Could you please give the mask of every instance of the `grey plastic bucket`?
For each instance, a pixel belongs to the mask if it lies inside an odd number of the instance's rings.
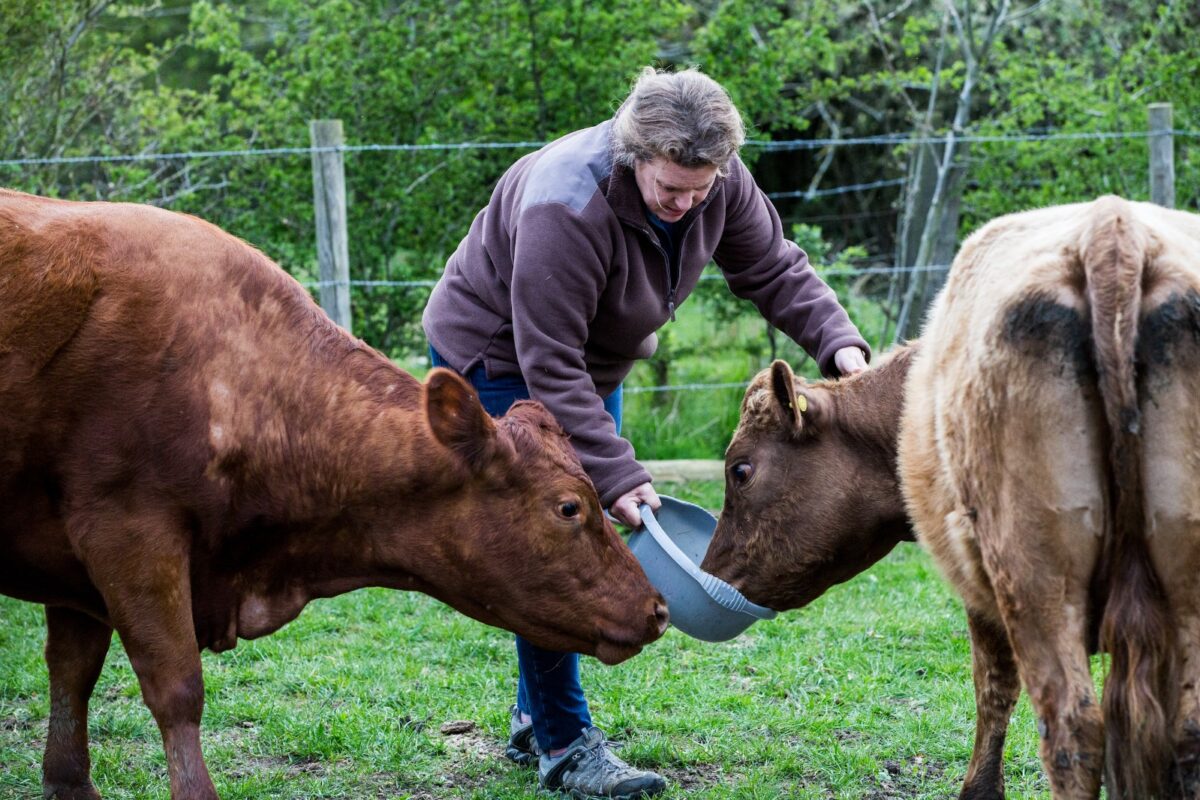
[[[629,545],[653,585],[662,593],[668,604],[671,624],[688,635],[701,640],[713,642],[731,640],[759,619],[769,619],[777,615],[774,610],[750,602],[731,585],[699,568],[717,525],[717,520],[701,507],[663,494],[661,509],[653,513],[646,504],[640,507],[643,524],[630,535]]]

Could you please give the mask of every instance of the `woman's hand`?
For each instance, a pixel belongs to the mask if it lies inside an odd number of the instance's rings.
[[[834,363],[842,376],[848,376],[857,374],[867,369],[867,363],[863,352],[858,346],[847,346],[836,351],[834,355]]]
[[[651,484],[647,482],[635,487],[615,501],[611,508],[611,514],[622,523],[636,529],[642,523],[639,508],[642,503],[649,505],[652,510],[657,511],[661,506],[661,501]]]

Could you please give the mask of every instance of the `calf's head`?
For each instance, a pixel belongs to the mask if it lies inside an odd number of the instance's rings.
[[[450,525],[441,544],[434,595],[468,615],[516,632],[543,648],[591,654],[607,663],[621,662],[661,635],[667,625],[667,606],[603,512],[599,498],[561,427],[539,403],[521,400],[497,421],[488,416],[465,381],[448,370],[434,370],[426,380],[426,414],[435,439],[449,452],[457,482],[443,511]]]
[[[852,378],[810,384],[796,378],[787,363],[778,360],[754,378],[743,399],[740,422],[725,457],[726,487],[724,509],[701,568],[730,582],[752,601],[779,610],[804,606],[835,584],[853,577],[887,554],[900,539],[912,539],[896,474],[896,442],[910,347],[899,350],[879,366]]]

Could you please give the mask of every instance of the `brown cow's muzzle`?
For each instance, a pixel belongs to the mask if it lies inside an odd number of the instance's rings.
[[[595,647],[594,654],[597,659],[608,665],[615,665],[638,654],[644,646],[659,638],[667,629],[669,622],[669,614],[666,603],[656,591],[649,603],[648,612],[641,618],[645,621],[639,632],[631,626],[628,633],[613,629],[600,631],[600,640]]]

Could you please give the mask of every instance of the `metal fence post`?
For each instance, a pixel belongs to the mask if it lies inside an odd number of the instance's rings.
[[[320,304],[333,321],[348,331],[352,331],[350,310],[348,241],[343,152],[339,149],[344,143],[342,121],[336,120],[311,120],[312,163],[318,256],[320,277]]]
[[[1172,105],[1168,103],[1156,103],[1148,106],[1150,177],[1150,194],[1151,202],[1169,208],[1174,208],[1175,202],[1174,148],[1172,122]]]

